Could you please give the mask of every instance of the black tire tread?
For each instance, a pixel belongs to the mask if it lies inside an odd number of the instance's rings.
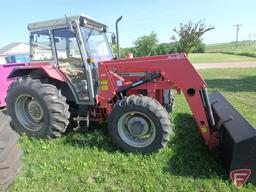
[[[0,112],[0,119],[2,124],[0,128],[0,191],[3,191],[13,182],[20,171],[22,166],[21,160],[22,156],[22,152],[20,148],[17,145],[18,138],[18,134],[13,131],[10,126],[10,119],[5,115]]]
[[[173,90],[169,90],[171,91],[170,99],[170,103],[169,104],[165,104],[164,107],[168,113],[172,113],[174,111],[175,107],[175,99],[176,95]]]
[[[11,86],[9,87],[7,95],[7,107],[9,103],[14,101],[9,100],[8,96],[10,92],[14,89],[18,87],[22,87],[24,88],[28,87],[33,89],[37,91],[40,96],[44,101],[45,102],[50,113],[50,121],[48,129],[44,136],[40,137],[42,138],[46,138],[50,139],[54,138],[59,137],[65,132],[69,123],[70,112],[69,111],[69,106],[66,102],[66,98],[62,95],[60,90],[57,89],[54,85],[50,84],[46,84],[42,83],[40,79],[32,79],[32,78],[28,76],[29,77],[22,77],[13,82]],[[21,132],[18,126],[13,126],[13,129],[20,133]],[[12,125],[15,124],[11,122]]]
[[[112,124],[111,123],[112,119],[119,113],[119,108],[124,108],[128,106],[141,106],[147,109],[153,113],[160,122],[162,131],[162,137],[160,143],[149,151],[141,151],[139,152],[145,153],[149,153],[157,151],[162,148],[168,143],[171,133],[172,133],[171,124],[170,120],[169,115],[162,105],[156,100],[150,97],[145,96],[141,95],[131,95],[119,101],[118,101],[113,108],[108,120],[109,133],[111,138],[114,143],[118,144],[118,143],[115,137],[111,132],[113,131],[111,128]],[[123,148],[123,149],[127,151],[132,152],[131,150]]]

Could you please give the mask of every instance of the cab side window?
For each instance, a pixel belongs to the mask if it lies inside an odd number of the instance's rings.
[[[44,30],[42,31],[32,32],[30,37],[31,49],[32,50],[31,54],[31,60],[34,61],[48,61],[53,59],[53,57],[51,43],[49,32],[49,30]]]

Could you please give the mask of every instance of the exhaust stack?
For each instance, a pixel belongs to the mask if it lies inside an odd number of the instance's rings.
[[[117,43],[117,47],[118,53],[117,57],[119,60],[120,56],[120,50],[119,37],[118,23],[121,21],[122,17],[123,16],[119,17],[116,21],[116,29]]]

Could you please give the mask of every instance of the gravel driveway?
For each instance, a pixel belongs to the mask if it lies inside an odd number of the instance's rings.
[[[197,69],[202,69],[219,68],[249,68],[256,67],[256,62],[229,62],[225,63],[207,63],[193,64],[193,66]]]

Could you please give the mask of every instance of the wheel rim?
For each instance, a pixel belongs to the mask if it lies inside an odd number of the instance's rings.
[[[154,124],[150,118],[146,115],[142,113],[133,111],[123,114],[120,118],[117,125],[118,127],[118,132],[122,140],[127,144],[133,147],[140,148],[149,146],[154,140],[156,135],[156,129]]]
[[[42,107],[39,103],[39,102],[34,99],[31,95],[22,95],[18,97],[15,103],[15,113],[18,120],[22,125],[25,128],[30,131],[39,131],[42,127],[43,126],[44,114]]]

